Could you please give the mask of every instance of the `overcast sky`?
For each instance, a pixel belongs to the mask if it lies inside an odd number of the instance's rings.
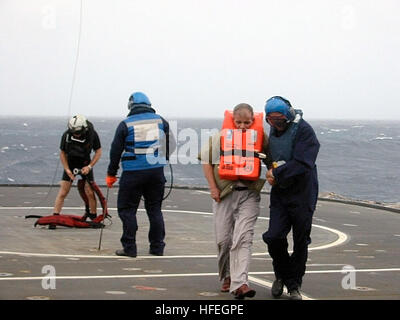
[[[148,0],[144,1],[124,0],[83,0],[81,34],[78,60],[77,55],[81,0],[0,0],[0,115],[52,115],[67,116],[79,113],[89,116],[124,117],[127,113],[127,99],[133,91],[142,91],[148,95],[155,109],[165,117],[222,117],[223,111],[243,102],[249,103],[258,111],[262,111],[267,97],[282,95],[289,99],[295,107],[303,109],[305,118],[344,119],[400,119],[400,0],[373,1],[369,0],[350,1],[320,0],[297,1],[189,0]],[[70,106],[69,103],[74,67],[77,60],[76,79]]]

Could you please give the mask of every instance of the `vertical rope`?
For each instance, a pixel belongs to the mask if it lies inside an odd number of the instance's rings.
[[[82,27],[83,5],[83,0],[80,0],[79,23],[77,46],[77,47],[74,66],[72,80],[71,88],[69,97],[68,106],[68,112],[67,116],[69,120],[71,113],[71,108],[73,95],[75,86],[77,69],[78,62],[79,58]],[[40,204],[47,200],[48,196],[49,196],[54,184],[54,182],[56,178],[59,167],[60,161],[61,160],[57,159],[57,163],[55,171],[51,182],[50,187],[45,198],[41,200],[36,204],[29,209],[28,214],[36,207]]]
[[[71,88],[69,97],[68,108],[68,119],[71,115],[71,110],[73,95],[75,86],[77,69],[79,59],[80,47],[82,29],[82,25],[83,7],[83,0],[80,0],[80,4],[79,23],[78,35],[77,46],[76,54],[73,72]]]

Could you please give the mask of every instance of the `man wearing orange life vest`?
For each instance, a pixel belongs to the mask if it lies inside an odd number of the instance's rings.
[[[216,239],[218,254],[218,261],[219,277],[222,282],[221,292],[231,292],[238,300],[247,297],[253,297],[257,293],[248,286],[248,273],[251,255],[251,249],[255,224],[260,211],[259,205],[260,201],[260,191],[265,183],[265,179],[259,179],[260,171],[260,161],[257,155],[268,154],[268,138],[263,131],[262,123],[263,113],[255,114],[251,106],[242,102],[234,108],[233,112],[225,111],[225,119],[222,131],[210,138],[209,144],[202,149],[199,155],[205,176],[208,182],[213,203],[213,207]]]

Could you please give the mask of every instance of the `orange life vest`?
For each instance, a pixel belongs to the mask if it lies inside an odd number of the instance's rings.
[[[251,127],[247,130],[237,129],[235,126],[232,111],[226,110],[221,135],[221,150],[219,170],[220,179],[233,180],[241,179],[246,180],[256,180],[259,178],[261,167],[260,159],[257,157],[257,153],[262,151],[264,135],[263,128],[263,113],[254,113],[254,121]]]

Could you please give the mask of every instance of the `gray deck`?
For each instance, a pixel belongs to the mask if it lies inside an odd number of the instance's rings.
[[[142,208],[138,213],[139,230],[137,236],[138,258],[116,257],[114,251],[120,248],[121,224],[116,211],[116,200],[117,188],[110,189],[109,198],[109,212],[112,216],[112,224],[103,229],[102,248],[98,251],[100,229],[74,229],[59,227],[55,230],[50,230],[45,227],[32,227],[36,219],[24,219],[26,214],[50,215],[58,187],[0,187],[0,299],[71,299],[75,300],[98,299],[182,300],[233,300],[233,295],[221,292],[217,274],[216,257],[211,209],[211,199],[206,191],[174,189],[171,195],[163,204],[166,227],[166,248],[164,257],[156,257],[148,254],[148,219]],[[400,214],[380,209],[319,200],[314,217],[310,250],[302,291],[305,299],[400,299]],[[268,226],[268,194],[262,194],[261,215],[256,225],[251,266],[249,275],[250,285],[258,292],[253,300],[271,300],[270,287],[274,278],[271,261],[261,237]],[[63,213],[83,215],[82,202],[75,187],[66,201]],[[56,274],[55,281],[45,277],[50,275],[44,266],[54,267]],[[355,272],[343,272],[343,266],[351,266]],[[343,288],[343,284],[354,284],[351,288]],[[354,283],[349,280],[354,275]]]

